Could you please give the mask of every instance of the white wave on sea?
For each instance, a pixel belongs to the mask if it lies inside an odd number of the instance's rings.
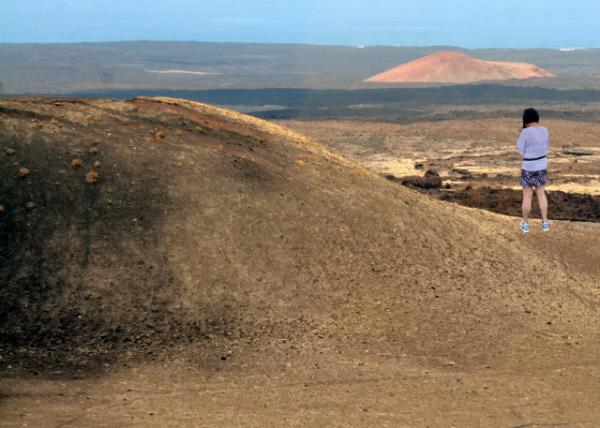
[[[200,71],[186,70],[179,70],[175,69],[167,70],[150,70],[146,69],[145,72],[159,74],[177,74],[200,75],[220,75],[223,73],[209,72]]]

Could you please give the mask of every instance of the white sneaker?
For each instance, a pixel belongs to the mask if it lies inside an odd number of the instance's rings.
[[[541,225],[542,227],[543,232],[548,232],[550,230],[550,226],[551,226],[549,221],[542,221]]]
[[[521,230],[524,234],[529,232],[529,224],[522,221],[520,223],[520,228]]]

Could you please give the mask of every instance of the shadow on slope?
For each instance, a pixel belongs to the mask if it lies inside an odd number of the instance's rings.
[[[104,354],[122,362],[130,352],[146,359],[180,344],[194,342],[207,353],[217,355],[223,343],[260,343],[267,350],[272,342],[283,340],[309,352],[340,352],[344,349],[374,349],[429,358],[447,358],[467,366],[515,362],[547,352],[547,347],[532,344],[534,339],[542,342],[549,327],[556,334],[584,334],[598,322],[595,298],[587,289],[596,279],[566,271],[550,258],[541,258],[516,237],[511,223],[487,214],[474,215],[463,208],[434,201],[388,182],[290,131],[255,118],[183,100],[139,98],[131,101],[28,99],[1,101],[2,183],[0,226],[2,245],[0,335],[7,362],[84,365],[90,371]]]

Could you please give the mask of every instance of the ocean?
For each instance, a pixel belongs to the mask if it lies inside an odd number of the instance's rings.
[[[467,0],[447,2],[433,0],[409,1],[373,0],[368,2],[356,0],[337,1],[329,0],[247,1],[231,0],[211,1],[173,0],[169,2],[154,0],[141,1],[121,0],[70,1],[63,0],[30,1],[4,0],[0,16],[0,42],[10,43],[87,42],[137,40],[170,40],[236,42],[325,44],[332,45],[457,46],[468,48],[571,48],[600,46],[600,3],[589,0],[532,2],[528,4],[514,0],[499,2],[478,2]]]

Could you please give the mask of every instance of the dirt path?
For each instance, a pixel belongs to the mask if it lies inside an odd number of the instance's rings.
[[[236,367],[236,362],[225,363],[220,371],[211,371],[177,362],[115,370],[105,378],[76,380],[3,379],[0,426],[88,427],[251,426],[378,426],[401,427],[545,427],[550,426],[595,427],[600,424],[597,390],[600,379],[600,368],[591,356],[578,362],[554,360],[549,352],[546,362],[523,361],[524,367],[510,369],[487,366],[468,370],[443,359],[432,365],[423,360],[401,354],[368,354],[364,348],[361,353],[340,355],[308,354],[281,365],[266,361],[254,361],[253,369]]]

